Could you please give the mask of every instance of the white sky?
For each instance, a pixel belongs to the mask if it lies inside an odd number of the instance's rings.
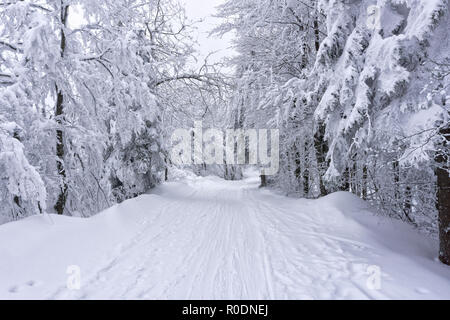
[[[199,43],[197,48],[200,54],[197,58],[198,62],[196,65],[202,65],[205,59],[210,53],[215,52],[209,59],[210,63],[219,61],[223,58],[232,56],[235,52],[231,49],[233,34],[226,34],[223,38],[209,37],[209,32],[221,23],[221,19],[211,17],[217,12],[216,7],[226,1],[224,0],[180,0],[181,4],[185,5],[187,17],[194,22],[201,21],[195,24],[196,28],[194,38]],[[76,6],[71,13],[71,21],[69,22],[74,29],[82,20],[81,13]]]
[[[220,19],[212,17],[216,12],[216,7],[224,2],[224,0],[181,0],[185,5],[187,15],[191,20],[196,21],[202,20],[203,21],[197,24],[198,32],[194,37],[198,40],[200,55],[199,62],[203,62],[204,59],[209,53],[219,51],[212,56],[211,55],[209,62],[215,62],[224,57],[232,56],[234,52],[231,48],[232,35],[228,34],[222,38],[212,37],[207,37],[212,29],[220,24]]]

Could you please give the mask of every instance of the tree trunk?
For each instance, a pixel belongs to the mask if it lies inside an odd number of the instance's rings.
[[[326,159],[328,151],[328,146],[325,140],[325,125],[322,123],[320,123],[314,137],[314,145],[316,156],[319,174],[320,196],[326,196],[328,193],[324,184],[323,177],[328,166]]]
[[[308,197],[310,192],[310,181],[309,162],[309,158],[308,156],[309,152],[309,148],[307,143],[305,143],[305,154],[303,158],[303,192],[305,197]]]
[[[436,161],[439,167],[436,169],[437,183],[437,207],[439,214],[440,249],[439,258],[444,264],[450,265],[450,182],[448,160],[449,162],[448,153],[448,149],[450,138],[450,125],[439,132],[444,137],[444,141],[440,147],[439,145],[439,150],[436,156]]]
[[[316,153],[317,162],[319,174],[319,180],[320,196],[326,196],[328,193],[323,180],[324,170],[329,166],[326,163],[326,158],[328,151],[328,146],[325,140],[325,125],[322,123],[320,123],[314,137],[314,146]],[[316,8],[314,21],[313,22],[313,26],[315,37],[315,48],[317,54],[320,47],[320,39],[319,10],[320,9]]]
[[[296,144],[295,143],[293,147],[294,153],[294,158],[295,168],[294,173],[296,181],[295,182],[295,191],[300,190],[301,184],[301,178],[302,180],[301,173],[301,165],[300,152],[299,152]]]
[[[410,186],[407,186],[405,189],[405,197],[403,206],[405,215],[409,222],[416,224],[414,221],[414,219],[412,217],[412,190]]]
[[[315,46],[316,52],[318,52],[320,48],[320,35],[319,24],[319,20],[318,22],[319,16],[318,9],[316,9],[316,16],[314,20],[313,25],[315,36]]]
[[[368,196],[368,192],[367,188],[368,184],[368,169],[366,165],[365,164],[363,168],[362,185],[362,196],[363,200],[367,200]]]
[[[265,174],[264,173],[264,169],[261,173],[260,177],[261,181],[260,188],[263,188],[267,186],[267,179]]]
[[[350,192],[350,169],[351,168],[347,167],[344,172],[342,177],[341,190],[341,191]]]
[[[400,168],[399,161],[397,160],[393,162],[394,184],[394,196],[397,203],[394,205],[399,205],[401,208],[402,204],[400,203],[399,202],[401,197],[400,194]]]
[[[68,186],[66,178],[66,173],[64,161],[65,153],[63,124],[64,120],[64,95],[60,88],[56,84],[55,88],[57,93],[57,98],[55,112],[55,118],[58,125],[56,132],[56,154],[58,159],[57,162],[57,169],[61,179],[60,192],[56,203],[54,207],[56,211],[59,215],[63,215],[66,204],[68,192]],[[60,54],[63,59],[66,47],[65,27],[67,23],[69,5],[64,4],[61,0],[61,31]]]
[[[349,172],[350,188],[350,192],[351,192],[359,197],[361,196],[361,193],[357,182],[358,178],[357,175],[357,153],[355,153],[351,158],[351,166],[349,166]]]

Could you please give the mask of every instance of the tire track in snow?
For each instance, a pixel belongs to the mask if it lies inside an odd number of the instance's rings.
[[[387,297],[378,292],[363,289],[364,285],[360,284],[361,280],[365,281],[367,277],[364,272],[354,272],[355,266],[366,265],[367,261],[348,252],[343,248],[342,244],[350,244],[364,250],[372,248],[360,242],[320,232],[325,226],[312,218],[302,219],[308,213],[302,212],[300,217],[292,217],[292,211],[296,211],[294,205],[290,210],[284,206],[274,208],[268,200],[255,191],[250,191],[249,196],[258,207],[258,212],[270,230],[277,235],[272,237],[275,243],[270,243],[277,248],[284,248],[277,256],[282,266],[275,271],[279,280],[275,283],[283,283],[285,288],[310,291],[305,294],[305,298],[324,299],[332,298],[337,299],[354,298],[354,297],[371,299]],[[313,242],[316,246],[311,250],[298,249],[298,244],[311,245]],[[305,276],[310,285],[305,286],[297,280]],[[287,275],[285,270],[295,270]],[[331,292],[330,296],[323,295],[324,292]],[[283,298],[288,298],[293,295],[287,295]]]
[[[360,297],[373,298],[361,285],[361,275],[351,266],[365,261],[347,252],[345,245],[359,247],[363,250],[371,249],[366,245],[353,240],[327,234],[327,226],[313,216],[314,212],[295,215],[295,202],[288,201],[275,208],[270,198],[263,194],[253,185],[224,183],[223,187],[212,187],[201,181],[191,185],[192,191],[187,194],[166,196],[162,195],[158,206],[149,210],[148,218],[142,221],[143,227],[134,237],[111,253],[109,259],[100,259],[98,268],[87,277],[81,292],[72,293],[61,287],[49,297],[53,299],[217,299],[315,299]],[[314,209],[305,204],[303,210]]]

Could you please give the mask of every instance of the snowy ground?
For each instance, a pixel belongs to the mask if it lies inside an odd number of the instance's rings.
[[[450,299],[450,268],[439,264],[435,259],[437,246],[435,242],[420,235],[404,224],[376,217],[367,210],[366,204],[349,194],[339,193],[320,200],[302,200],[286,198],[266,190],[258,190],[258,178],[254,176],[240,182],[227,182],[214,177],[203,178],[191,177],[164,185],[151,194],[118,205],[90,219],[81,219],[53,216],[37,216],[22,221],[0,226],[0,298],[7,299]],[[68,266],[79,266],[81,273],[81,290],[67,290]],[[380,290],[373,290],[378,287],[377,270],[381,270]]]

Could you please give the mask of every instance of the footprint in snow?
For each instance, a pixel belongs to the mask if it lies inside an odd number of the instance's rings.
[[[18,293],[19,291],[19,286],[13,286],[11,287],[10,287],[8,291],[11,293]]]
[[[415,291],[420,294],[425,295],[425,294],[429,294],[431,292],[427,289],[423,288],[416,288]]]
[[[25,285],[17,285],[10,287],[8,291],[11,293],[17,293],[23,289],[25,287],[36,287],[40,285],[41,283],[38,281],[32,280],[30,280],[26,282]]]
[[[34,281],[35,280],[31,280],[27,282],[26,281],[26,285],[30,287],[33,287],[38,285],[38,282]]]

